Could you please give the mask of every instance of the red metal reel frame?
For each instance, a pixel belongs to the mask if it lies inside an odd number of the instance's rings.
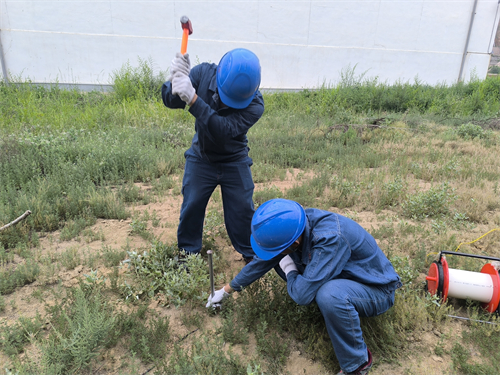
[[[431,295],[435,295],[438,291],[439,287],[439,269],[438,265],[434,262],[429,266],[428,276],[426,277],[427,285],[427,290]]]
[[[433,295],[437,295],[441,298],[442,302],[446,301],[448,295],[449,285],[449,271],[448,264],[445,258],[441,256],[441,259],[432,263],[429,269],[428,274],[426,278],[427,284],[427,290]]]
[[[492,279],[493,283],[493,294],[492,298],[489,303],[483,303],[482,306],[485,309],[490,313],[492,313],[496,311],[500,303],[500,277],[499,273],[494,266],[490,263],[485,264],[481,270],[481,273],[485,273],[490,275]]]
[[[442,302],[446,302],[448,296],[449,286],[449,269],[448,264],[444,256],[441,258],[441,262],[443,270],[444,277],[443,288],[443,293]]]

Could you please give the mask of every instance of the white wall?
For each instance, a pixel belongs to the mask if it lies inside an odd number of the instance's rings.
[[[441,82],[453,83],[458,81],[474,0],[402,0],[258,1],[223,0],[217,1],[189,1],[61,0],[0,0],[0,34],[6,68],[13,77],[29,78],[35,82],[51,82],[89,84],[110,84],[110,75],[127,61],[136,66],[139,58],[146,59],[151,57],[159,69],[166,70],[173,56],[180,48],[181,30],[180,17],[185,14],[191,19],[194,31],[189,40],[188,49],[193,61],[217,62],[226,51],[238,47],[250,48],[260,57],[262,68],[262,88],[296,89],[317,87],[324,83],[336,84],[343,69],[356,66],[356,72],[388,82],[413,80],[417,76],[423,82],[434,84]],[[498,20],[499,0],[478,0],[463,76],[466,81],[473,71],[478,78],[485,78]]]

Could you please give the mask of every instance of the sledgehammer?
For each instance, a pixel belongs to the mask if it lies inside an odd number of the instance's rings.
[[[180,19],[181,24],[183,31],[182,41],[181,46],[181,54],[185,54],[187,50],[188,36],[192,34],[193,31],[191,22],[187,16],[182,16]]]

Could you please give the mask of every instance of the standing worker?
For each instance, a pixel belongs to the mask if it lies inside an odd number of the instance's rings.
[[[305,209],[295,201],[283,199],[274,199],[264,203],[256,210],[251,223],[251,243],[256,255],[254,261],[244,267],[232,281],[209,297],[207,307],[219,307],[232,291],[239,291],[253,282],[278,265],[286,276],[288,294],[298,305],[308,305],[315,300],[325,320],[326,327],[341,368],[340,374],[367,375],[372,366],[372,356],[364,341],[360,323],[360,317],[371,317],[384,313],[394,304],[395,290],[403,285],[393,267],[372,236],[353,220],[335,213],[313,208]]]
[[[206,207],[210,197],[218,184],[221,188],[225,225],[233,247],[241,254],[247,264],[253,259],[254,253],[250,244],[250,225],[254,211],[253,198],[254,185],[250,168],[252,161],[248,154],[249,150],[247,132],[260,118],[264,111],[264,102],[261,94],[258,90],[261,78],[261,69],[258,57],[252,52],[246,49],[239,48],[227,52],[218,64],[202,63],[191,69],[189,55],[177,53],[171,64],[170,79],[162,86],[162,99],[167,108],[182,109],[188,104],[189,111],[195,118],[195,132],[191,146],[184,154],[186,159],[182,187],[183,200],[177,234],[178,246],[181,251],[181,259],[186,255],[200,253],[202,246],[203,226]]]

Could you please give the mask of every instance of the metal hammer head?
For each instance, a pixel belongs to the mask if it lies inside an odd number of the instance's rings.
[[[187,16],[182,16],[180,19],[181,24],[182,28],[182,29],[186,29],[189,31],[189,35],[191,35],[193,31],[191,22]]]

